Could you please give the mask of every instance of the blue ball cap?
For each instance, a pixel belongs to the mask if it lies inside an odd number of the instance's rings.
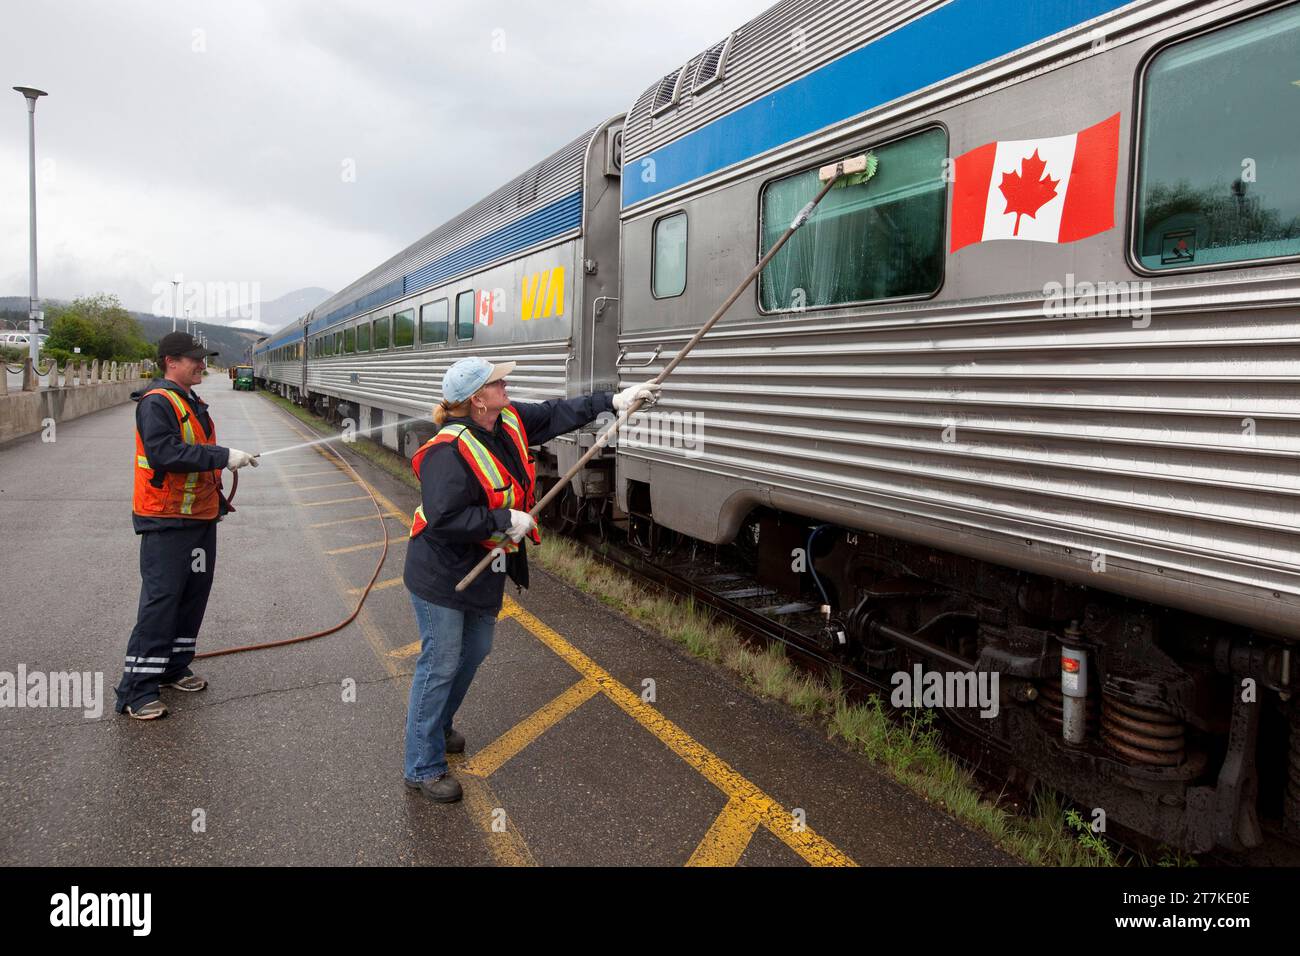
[[[442,382],[443,399],[449,404],[457,404],[466,400],[485,385],[506,377],[516,367],[514,362],[498,363],[494,364],[480,357],[469,357],[457,361],[445,373]]]

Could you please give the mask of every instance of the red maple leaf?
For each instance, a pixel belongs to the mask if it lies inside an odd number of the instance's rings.
[[[1031,157],[1023,158],[1019,172],[1004,173],[999,188],[1008,203],[1003,213],[1016,213],[1016,219],[1012,235],[1017,235],[1021,215],[1033,217],[1040,208],[1057,195],[1056,188],[1060,181],[1045,175],[1045,161],[1041,159],[1036,148]]]

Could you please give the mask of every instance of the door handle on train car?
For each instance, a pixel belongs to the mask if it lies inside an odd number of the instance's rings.
[[[646,367],[652,364],[658,357],[662,351],[663,345],[657,345],[649,359],[642,363],[624,363],[623,360],[629,349],[625,347],[620,352],[615,364],[616,369],[627,368],[635,368]]]

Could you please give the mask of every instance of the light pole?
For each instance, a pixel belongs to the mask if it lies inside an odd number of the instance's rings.
[[[19,92],[26,98],[29,117],[29,200],[30,204],[29,231],[29,263],[30,277],[29,300],[29,353],[34,368],[39,362],[38,306],[36,202],[36,184],[34,132],[34,115],[37,98],[47,95],[44,91],[28,87],[14,87],[15,91]]]
[[[174,294],[172,306],[173,316],[173,332],[177,332],[177,322],[179,298],[179,290],[180,280],[171,280],[174,287]]]

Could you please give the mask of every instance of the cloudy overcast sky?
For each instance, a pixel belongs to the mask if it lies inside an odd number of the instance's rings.
[[[50,92],[36,108],[40,294],[52,298],[113,291],[131,308],[152,310],[156,286],[181,273],[186,281],[259,283],[263,301],[310,285],[338,289],[600,121],[628,109],[638,94],[672,69],[768,7],[774,0],[660,0],[656,2],[415,2],[290,0],[200,2],[43,2],[7,9],[2,41],[5,105],[0,111],[0,295],[27,295],[27,131],[25,101],[8,86],[33,86]],[[355,165],[355,182],[344,181],[344,163]]]

